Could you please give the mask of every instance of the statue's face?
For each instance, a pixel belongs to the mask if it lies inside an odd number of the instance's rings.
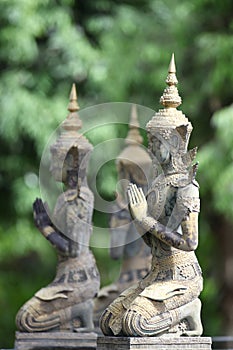
[[[68,153],[64,160],[60,159],[57,154],[52,154],[51,164],[50,169],[51,173],[55,180],[56,181],[65,183],[67,179],[67,173],[69,170],[73,170],[74,166],[74,158],[73,154],[69,153]]]
[[[170,161],[170,151],[167,145],[161,142],[158,138],[154,137],[151,144],[151,147],[150,147],[154,157],[155,157],[159,164],[163,165],[164,164],[168,164]]]

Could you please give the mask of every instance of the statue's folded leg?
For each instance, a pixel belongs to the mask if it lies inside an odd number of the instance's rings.
[[[50,330],[58,330],[61,323],[61,314],[55,313],[57,312],[52,312],[52,305],[50,305],[55,303],[47,302],[41,300],[34,296],[21,307],[17,314],[16,319],[16,323],[17,327],[20,331],[29,332],[42,332]],[[65,318],[63,315],[63,319]]]
[[[108,336],[118,336],[122,335],[122,320],[125,313],[131,303],[137,296],[142,290],[138,284],[127,289],[121,293],[119,297],[112,302],[103,313],[100,319],[100,327],[103,333]]]
[[[17,326],[20,331],[29,332],[44,332],[49,331],[68,330],[72,330],[73,326],[73,320],[78,319],[82,327],[93,328],[92,318],[93,302],[92,300],[88,300],[82,303],[64,306],[65,307],[58,307],[60,301],[42,301],[34,297],[23,305],[19,311],[16,317],[16,322]]]
[[[180,335],[201,335],[202,331],[202,327],[200,317],[200,313],[201,303],[199,299],[196,299],[191,302],[171,310],[166,309],[164,302],[154,301],[141,296],[138,296],[130,306],[128,310],[125,312],[122,323],[123,334],[129,336],[153,336],[162,335],[169,332],[173,328],[172,332],[177,332]],[[185,320],[185,328],[183,329],[179,328],[179,324]],[[176,331],[174,331],[174,326],[178,326]]]

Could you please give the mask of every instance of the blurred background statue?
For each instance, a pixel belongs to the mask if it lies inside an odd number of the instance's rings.
[[[202,326],[200,317],[201,305],[199,295],[202,290],[202,274],[194,251],[198,245],[199,187],[195,179],[196,171],[196,165],[192,166],[192,162],[196,154],[196,149],[187,152],[187,148],[192,128],[191,124],[182,112],[175,109],[182,103],[176,87],[177,82],[174,55],[172,57],[166,82],[168,86],[164,91],[160,101],[165,108],[158,111],[147,125],[149,147],[153,158],[154,178],[146,197],[142,189],[133,184],[129,186],[128,192],[131,214],[140,231],[144,230],[143,238],[151,249],[152,257],[151,271],[138,283],[124,291],[105,311],[101,320],[101,329],[105,335],[126,336],[178,336],[182,335],[197,336],[202,335]]]
[[[54,280],[47,286],[41,289],[28,301],[22,306],[16,317],[16,323],[19,330],[27,332],[62,331],[71,331],[82,328],[93,328],[92,312],[93,308],[93,299],[99,290],[99,275],[94,257],[89,249],[89,241],[92,229],[93,195],[88,187],[86,177],[86,170],[92,146],[86,138],[77,132],[81,128],[82,124],[77,112],[79,108],[77,101],[75,85],[72,86],[68,109],[70,113],[62,125],[62,131],[55,144],[51,145],[51,153],[52,157],[50,170],[55,180],[64,184],[65,190],[57,199],[53,215],[49,215],[48,209],[41,199],[36,199],[33,205],[34,221],[38,229],[57,251],[58,259],[57,272]]]
[[[151,167],[151,159],[148,153],[142,145],[143,139],[139,132],[139,125],[136,107],[134,104],[131,111],[131,118],[129,126],[129,131],[125,142],[126,146],[120,154],[116,162],[118,173],[118,177],[120,184],[120,188],[117,194],[116,204],[112,209],[112,213],[110,219],[110,227],[111,237],[110,256],[114,259],[122,259],[121,267],[119,276],[116,281],[112,284],[104,287],[99,291],[98,296],[95,300],[94,316],[95,324],[98,325],[100,316],[105,309],[121,292],[141,279],[148,273],[151,261],[151,256],[150,249],[145,243],[138,233],[132,221],[128,208],[128,204],[126,196],[126,192],[129,182],[132,182],[143,188],[146,193],[148,189],[148,183]]]

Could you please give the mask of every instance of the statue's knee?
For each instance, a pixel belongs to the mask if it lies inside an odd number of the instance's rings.
[[[114,334],[110,327],[110,323],[113,317],[113,315],[107,308],[103,313],[100,319],[100,327],[104,335],[109,336],[115,335]]]
[[[29,332],[33,332],[42,331],[42,327],[43,329],[41,322],[35,312],[30,307],[28,308],[22,307],[19,311],[16,317],[16,323],[17,327],[20,331]]]
[[[125,314],[123,319],[122,326],[123,331],[125,335],[132,336],[156,336],[163,333],[163,332],[168,330],[171,326],[172,322],[172,318],[170,312],[166,312],[162,314],[151,317],[146,316],[133,310],[128,310]]]
[[[137,311],[130,310],[128,310],[125,314],[122,321],[122,325],[123,333],[128,336],[136,336],[140,335],[138,333],[139,326],[138,328],[139,318],[141,317],[143,317],[135,312]]]
[[[17,328],[21,331],[28,332],[41,332],[51,330],[55,330],[59,328],[60,324],[60,314],[49,311],[49,304],[43,303],[39,300],[34,297],[27,302],[21,307],[16,316],[16,324]],[[47,310],[45,309],[47,305]]]

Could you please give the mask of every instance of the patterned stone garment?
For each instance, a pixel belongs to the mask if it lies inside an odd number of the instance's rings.
[[[53,281],[47,286],[41,289],[28,301],[22,306],[16,317],[16,323],[18,330],[26,332],[65,331],[72,331],[78,328],[93,328],[92,316],[93,308],[93,300],[99,289],[99,275],[94,258],[89,248],[89,241],[92,230],[93,194],[88,187],[86,179],[86,170],[88,159],[92,146],[85,137],[77,132],[82,125],[77,112],[79,108],[77,102],[76,88],[73,84],[68,109],[70,113],[62,125],[62,131],[57,141],[51,148],[52,159],[51,168],[52,175],[56,181],[64,183],[66,189],[57,199],[53,215],[49,216],[46,206],[41,199],[36,199],[33,205],[34,218],[37,228],[54,247],[58,254],[58,262],[56,275]]]
[[[149,272],[151,260],[150,246],[148,247],[138,233],[129,212],[126,195],[127,185],[130,181],[143,188],[146,193],[148,189],[148,184],[151,167],[151,159],[148,153],[142,146],[143,139],[139,132],[139,125],[136,106],[134,104],[132,107],[128,134],[125,141],[125,147],[118,157],[116,162],[118,173],[118,178],[121,184],[120,192],[117,193],[116,203],[112,209],[112,213],[110,219],[110,225],[111,241],[110,254],[113,259],[122,259],[119,277],[111,284],[102,288],[99,292],[98,296],[95,300],[94,317],[94,321],[97,327],[99,324],[99,319],[102,313],[111,302],[118,297],[121,292],[140,280]]]
[[[165,90],[160,100],[164,108],[158,111],[147,125],[149,147],[152,157],[154,177],[146,198],[142,189],[133,184],[129,185],[128,192],[130,204],[130,212],[143,238],[151,249],[152,255],[151,271],[141,281],[123,292],[104,312],[101,319],[101,329],[105,335],[126,336],[171,336],[176,337],[181,335],[198,336],[202,334],[202,326],[200,318],[201,303],[199,297],[202,290],[202,277],[201,270],[194,252],[198,244],[199,187],[195,179],[196,165],[191,166],[196,153],[196,148],[188,153],[187,148],[190,134],[192,130],[191,124],[181,111],[175,109],[182,103],[176,87],[177,82],[175,64],[173,55],[170,63],[168,76],[166,82],[168,86]]]

